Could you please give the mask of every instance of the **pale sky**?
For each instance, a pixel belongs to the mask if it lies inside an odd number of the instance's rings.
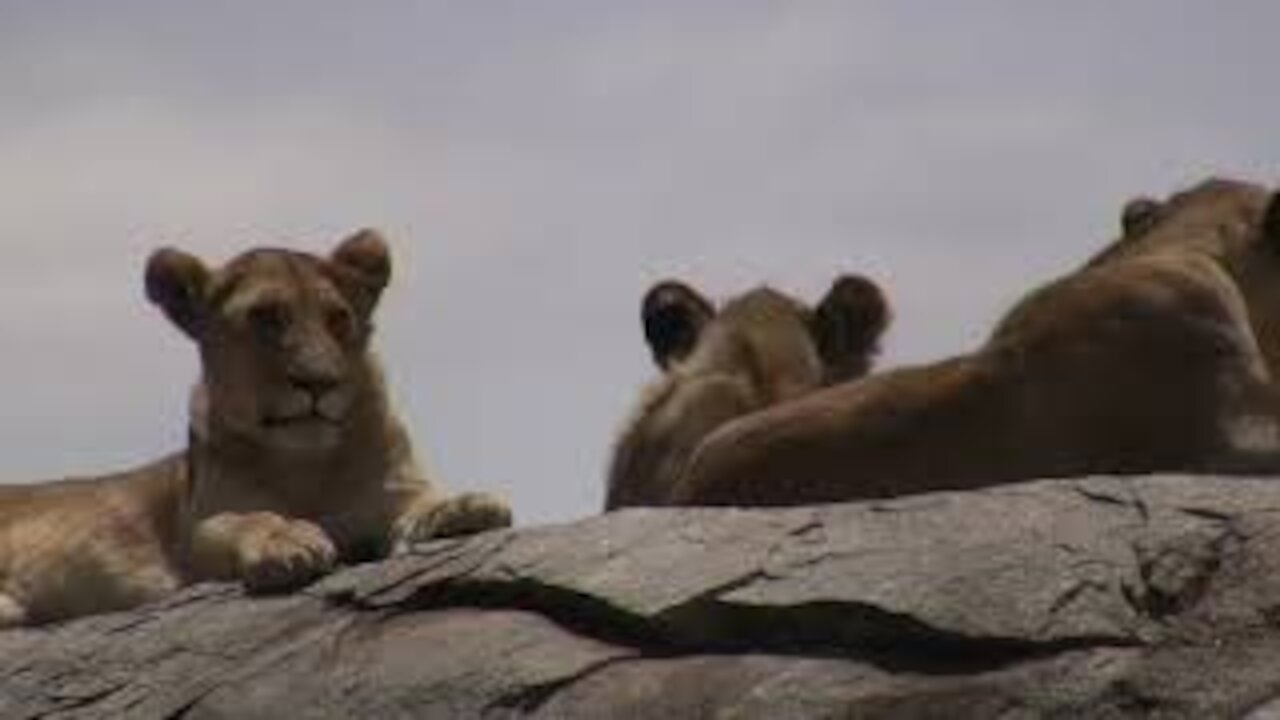
[[[433,474],[449,488],[492,490],[509,496],[522,523],[569,519],[598,511],[610,446],[641,385],[653,375],[637,319],[640,296],[652,282],[675,275],[720,298],[764,281],[813,301],[840,272],[863,272],[882,282],[898,311],[882,365],[936,359],[974,346],[1003,309],[1024,290],[1078,264],[1113,235],[1121,204],[1134,193],[1165,194],[1213,172],[1275,183],[1280,165],[1280,97],[1270,83],[1280,4],[1267,0],[1212,3],[1177,0],[778,2],[672,0],[455,2],[0,0],[0,215],[4,410],[0,414],[0,475],[11,483],[124,469],[178,447],[185,437],[185,401],[196,368],[193,347],[142,299],[141,272],[151,248],[173,243],[217,262],[257,243],[323,251],[357,226],[380,226],[393,244],[397,275],[382,308],[378,344],[403,413]]]

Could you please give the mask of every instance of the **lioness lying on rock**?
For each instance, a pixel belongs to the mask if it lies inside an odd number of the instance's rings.
[[[879,340],[890,320],[890,309],[879,287],[862,276],[839,277],[816,308],[763,286],[725,302],[719,309],[687,285],[673,281],[660,282],[645,295],[641,311],[644,332],[662,376],[645,389],[638,408],[617,444],[608,481],[606,510],[627,506],[669,504],[675,484],[694,449],[714,429],[744,415],[803,395],[825,385],[865,375],[878,351]]]
[[[975,352],[931,365],[896,370],[807,395],[724,426],[701,444],[674,494],[680,504],[783,505],[899,495],[933,490],[967,488],[1025,479],[1108,473],[1124,474],[1175,471],[1238,473],[1280,471],[1280,398],[1274,376],[1280,371],[1280,200],[1268,189],[1236,181],[1210,180],[1161,203],[1146,198],[1130,203],[1123,215],[1123,236],[1077,271],[1028,295],[999,323],[989,340]]]
[[[285,590],[310,581],[340,562],[378,557],[412,542],[510,525],[511,515],[504,503],[483,493],[445,497],[418,469],[406,433],[392,413],[377,363],[368,349],[374,308],[391,275],[388,249],[377,233],[365,230],[342,242],[329,258],[276,249],[252,250],[213,271],[193,256],[168,248],[154,253],[146,269],[146,293],[198,347],[203,371],[191,397],[190,442],[186,451],[137,470],[109,477],[0,488],[0,625],[33,623],[134,606],[198,579],[242,580],[251,591]]]

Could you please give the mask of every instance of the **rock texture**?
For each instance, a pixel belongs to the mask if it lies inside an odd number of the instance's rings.
[[[295,595],[250,599],[232,586],[196,586],[157,606],[45,628],[0,633],[0,718],[227,718],[431,717],[646,718],[797,718],[1280,717],[1280,481],[1162,477],[1045,482],[881,502],[768,511],[690,509],[630,511],[568,525],[503,532],[421,546],[413,555],[342,571]]]

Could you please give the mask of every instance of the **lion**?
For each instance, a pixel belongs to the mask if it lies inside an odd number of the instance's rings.
[[[146,295],[198,347],[201,371],[191,395],[189,441],[185,450],[136,470],[112,476],[0,488],[0,625],[34,624],[131,607],[153,600],[187,584],[205,580],[241,581],[250,592],[281,592],[304,585],[342,563],[378,558],[423,540],[509,526],[512,513],[500,499],[480,492],[447,497],[418,467],[406,432],[392,410],[379,364],[370,348],[374,311],[392,273],[388,245],[376,231],[363,230],[342,241],[328,258],[280,249],[253,249],[212,270],[193,255],[171,248],[159,249],[148,260],[145,276]]]
[[[878,351],[880,338],[890,322],[890,308],[879,286],[863,276],[840,276],[816,308],[767,287],[758,287],[716,307],[690,286],[673,279],[658,283],[647,292],[641,304],[642,326],[656,365],[664,374],[643,390],[641,401],[617,443],[608,476],[605,509],[612,510],[628,506],[668,504],[685,462],[703,438],[715,429],[739,417],[803,395],[824,385],[865,375]]]
[[[888,371],[800,397],[724,425],[699,445],[673,495],[678,505],[789,505],[876,498],[932,491],[966,489],[1022,480],[1102,474],[1189,473],[1271,473],[1280,471],[1280,399],[1273,379],[1280,370],[1280,200],[1263,186],[1213,178],[1161,202],[1141,197],[1124,207],[1121,237],[1076,271],[1028,294],[998,323],[987,341],[973,352],[936,363]]]

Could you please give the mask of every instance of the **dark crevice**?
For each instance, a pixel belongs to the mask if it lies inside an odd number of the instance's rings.
[[[1162,697],[1140,687],[1133,680],[1124,679],[1115,683],[1106,690],[1093,709],[1100,714],[1103,709],[1113,709],[1122,716],[1137,717],[1172,716],[1194,717],[1196,715],[1186,712],[1187,707],[1178,708],[1171,699]]]
[[[566,677],[512,691],[488,706],[488,710],[534,714],[560,694],[590,678],[623,665],[696,656],[770,655],[844,660],[866,664],[887,672],[940,676],[972,676],[1074,652],[1110,648],[1142,648],[1141,640],[1111,636],[1086,636],[1047,642],[1034,642],[1009,638],[975,637],[938,630],[905,615],[894,614],[870,606],[832,603],[769,608],[709,604],[696,613],[686,608],[656,617],[641,646],[631,645],[634,654],[602,660]],[[585,632],[600,637],[600,626],[591,624]],[[561,606],[558,613],[575,613],[574,609]],[[575,631],[584,633],[580,616]],[[545,608],[522,608],[547,613]],[[474,603],[488,608],[490,603]]]
[[[801,604],[783,607],[752,606],[722,601],[716,598],[752,581],[750,575],[649,618],[588,595],[534,581],[445,583],[418,589],[409,599],[393,607],[363,607],[392,615],[433,610],[465,608],[522,611],[538,614],[574,634],[635,651],[634,659],[663,659],[713,654],[725,655],[766,654],[797,657],[843,659],[864,662],[888,671],[941,675],[964,674],[998,669],[1079,649],[1142,647],[1140,638],[1112,635],[1093,635],[1049,641],[970,636],[930,626],[908,615],[893,613],[868,604],[841,602]]]
[[[360,610],[382,611],[387,617],[424,611],[473,608],[478,609],[526,611],[541,615],[573,634],[596,639],[609,644],[646,650],[664,647],[668,643],[646,619],[595,597],[531,580],[522,579],[507,582],[451,581],[420,587],[406,599],[392,606],[365,603],[358,597],[329,597],[329,601],[340,606],[345,605]]]
[[[1131,491],[1127,497],[1120,497],[1105,491],[1094,490],[1077,484],[1071,484],[1071,489],[1076,493],[1091,502],[1123,508],[1135,512],[1143,522],[1148,522],[1150,518],[1150,511],[1146,502],[1139,494]]]
[[[205,692],[197,695],[171,712],[164,716],[164,720],[182,720],[188,716],[191,712],[209,693]]]
[[[857,660],[890,672],[909,672],[933,675],[968,674],[1002,669],[1022,662],[1051,657],[1065,652],[1101,648],[1141,647],[1143,643],[1139,638],[1114,635],[1087,635],[1048,641],[969,635],[928,625],[909,615],[891,612],[869,604],[842,602],[819,602],[780,607],[771,607],[716,603],[662,614],[658,620],[683,639],[682,648],[685,652],[737,653],[766,652],[772,654]]]
[[[1177,511],[1196,518],[1214,522],[1220,522],[1225,523],[1234,521],[1238,517],[1237,514],[1218,511],[1206,508],[1190,507],[1177,507]]]
[[[1110,583],[1098,579],[1082,578],[1074,583],[1056,597],[1047,610],[1045,620],[1038,630],[1037,634],[1046,633],[1054,624],[1060,613],[1082,597],[1091,592],[1098,593],[1109,593],[1112,588]]]
[[[1209,537],[1202,531],[1191,532],[1155,549],[1147,549],[1139,545],[1134,547],[1134,554],[1137,561],[1140,584],[1138,588],[1126,588],[1126,599],[1132,607],[1143,615],[1158,621],[1183,613],[1195,607],[1207,593],[1226,560],[1246,539],[1230,518],[1214,518],[1223,528]]]
[[[815,513],[814,517],[787,532],[788,538],[805,540],[812,534],[824,532],[826,528],[826,524],[824,520]]]
[[[575,673],[549,682],[534,684],[500,696],[486,707],[486,713],[501,711],[505,712],[516,711],[526,715],[534,714],[540,710],[557,695],[574,686],[602,672],[622,664],[631,663],[643,658],[643,656],[625,656],[610,658],[591,664]]]
[[[49,716],[62,714],[94,705],[105,700],[130,687],[129,682],[121,682],[112,684],[97,690],[73,697],[63,696],[56,698],[57,706],[33,716],[33,720],[38,720]]]

